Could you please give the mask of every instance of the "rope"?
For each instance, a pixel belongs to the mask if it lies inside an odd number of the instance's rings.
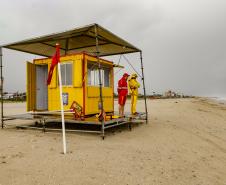
[[[122,70],[122,68],[120,69],[116,72],[113,74],[115,75]]]
[[[118,66],[120,64],[122,55],[120,55],[119,60],[117,64]],[[115,75],[123,69],[121,67],[119,70],[114,73],[114,75]]]
[[[138,75],[139,76],[142,78],[142,77],[136,70],[129,61],[124,55],[122,55],[127,62]]]
[[[119,65],[119,64],[121,60],[121,56],[123,55],[120,55],[119,60],[117,65]]]

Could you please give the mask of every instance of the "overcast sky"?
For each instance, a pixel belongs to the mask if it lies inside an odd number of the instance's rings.
[[[147,89],[147,93],[157,92],[161,93],[169,89],[186,94],[200,95],[205,96],[219,96],[226,97],[226,0],[120,0],[84,0],[80,1],[70,0],[0,0],[0,45],[25,39],[52,33],[63,31],[92,23],[97,23],[123,38],[139,48],[143,50],[145,77]],[[24,91],[26,88],[26,68],[25,61],[38,57],[31,55],[4,49],[3,54],[5,85],[5,91]],[[139,63],[139,54],[135,55],[127,55],[128,59],[133,63],[135,67],[140,68]],[[119,56],[113,58],[117,64]],[[128,72],[134,72],[127,65]],[[124,71],[120,71],[116,78]],[[122,64],[126,61],[121,60]]]

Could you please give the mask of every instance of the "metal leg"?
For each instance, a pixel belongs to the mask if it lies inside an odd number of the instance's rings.
[[[105,128],[103,123],[102,125],[102,138],[104,141],[105,137]]]
[[[0,84],[1,82],[0,87],[1,101],[1,126],[3,130],[4,127],[4,120],[3,105],[3,72],[2,57],[2,47],[0,47],[0,73],[1,71],[0,78]]]
[[[146,123],[148,123],[148,113],[147,108],[146,93],[145,86],[144,75],[143,64],[142,55],[142,51],[140,51],[140,55],[141,67],[142,74],[143,88],[144,97],[145,105],[146,120]]]
[[[131,132],[132,129],[132,121],[131,123],[132,119],[133,118],[129,118],[129,120],[128,127]]]
[[[45,125],[45,119],[42,120],[43,132],[46,132]]]
[[[130,131],[132,131],[132,126],[130,121],[128,124],[128,126]]]
[[[35,125],[37,128],[38,124],[38,121],[35,121],[34,123],[34,127]]]

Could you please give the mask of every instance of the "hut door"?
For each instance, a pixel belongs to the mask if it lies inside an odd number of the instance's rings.
[[[47,84],[48,70],[48,65],[36,65],[36,110],[47,110],[48,108],[48,88]]]
[[[27,111],[31,111],[35,110],[35,95],[36,87],[35,89],[36,84],[35,82],[36,74],[35,65],[29,62],[27,62]]]

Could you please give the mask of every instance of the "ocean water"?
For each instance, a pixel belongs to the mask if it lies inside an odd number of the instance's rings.
[[[218,103],[225,104],[226,106],[226,97],[208,97],[214,101],[217,101]]]

